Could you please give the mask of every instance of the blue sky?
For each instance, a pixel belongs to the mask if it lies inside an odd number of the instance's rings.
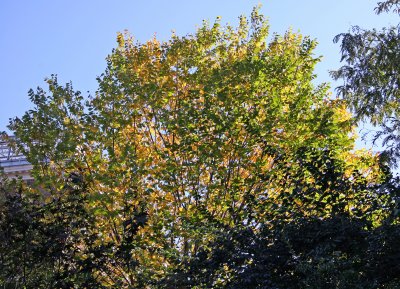
[[[89,91],[93,94],[96,89],[96,77],[102,73],[106,65],[105,58],[116,44],[115,40],[117,32],[127,29],[138,41],[143,42],[157,34],[158,39],[167,40],[173,29],[179,35],[184,35],[195,31],[196,27],[201,24],[203,19],[213,22],[218,15],[222,17],[221,23],[237,24],[237,16],[242,14],[249,15],[254,6],[262,4],[261,12],[269,18],[272,32],[282,34],[289,28],[316,39],[319,43],[315,54],[324,56],[323,62],[317,66],[318,82],[331,82],[328,71],[339,67],[339,45],[332,42],[333,37],[338,33],[348,31],[351,25],[358,25],[365,28],[385,26],[398,23],[398,17],[390,14],[375,15],[373,11],[377,1],[371,0],[264,0],[260,1],[246,0],[149,0],[145,1],[133,0],[56,0],[0,0],[0,54],[2,58],[0,73],[0,131],[5,130],[9,118],[19,116],[32,107],[27,95],[27,91],[38,86],[46,87],[43,79],[57,73],[60,83],[72,81],[74,88],[83,92]]]

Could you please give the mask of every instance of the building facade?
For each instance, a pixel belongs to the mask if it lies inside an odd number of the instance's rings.
[[[12,149],[9,145],[7,141],[0,141],[0,166],[4,173],[7,177],[12,178],[20,177],[24,180],[28,182],[33,180],[33,179],[30,173],[32,166],[27,160],[25,156],[21,153]]]

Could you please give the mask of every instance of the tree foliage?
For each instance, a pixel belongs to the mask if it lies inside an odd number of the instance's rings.
[[[400,12],[399,7],[400,9],[400,1],[396,0],[387,0],[383,2],[378,2],[378,4],[375,10],[377,14],[381,14],[383,12],[388,12],[391,10],[393,10],[393,12],[398,13]]]
[[[341,41],[341,50],[342,56],[341,61],[347,62],[338,70],[331,73],[335,80],[342,79],[344,84],[336,88],[339,92],[348,102],[355,115],[357,120],[367,120],[376,126],[380,126],[381,130],[376,133],[374,137],[374,141],[383,137],[383,145],[387,147],[386,155],[392,156],[392,164],[399,158],[399,149],[400,141],[398,136],[399,128],[399,84],[399,46],[400,42],[399,29],[399,25],[384,28],[380,30],[375,29],[369,30],[354,26],[350,32],[337,35],[333,41],[337,42]],[[399,8],[400,2],[396,0],[387,0],[389,1],[379,2],[376,11],[379,14],[393,10],[397,15],[400,11]]]
[[[33,196],[29,194],[29,190],[21,182],[10,182],[5,178],[1,184],[1,192],[4,197],[4,201],[0,210],[1,242],[0,254],[1,258],[0,267],[0,285],[4,288],[101,288],[100,284],[93,269],[101,270],[99,257],[95,262],[89,256],[93,249],[93,242],[96,238],[96,232],[92,218],[86,211],[84,207],[85,202],[84,195],[78,190],[66,187],[62,192],[63,198],[57,197],[47,204],[43,204]]]
[[[35,108],[12,120],[9,127],[15,134],[13,145],[22,150],[32,164],[36,185],[27,191],[39,201],[26,203],[23,193],[18,201],[27,213],[20,215],[24,221],[32,212],[43,211],[44,215],[34,216],[39,228],[48,225],[55,243],[69,244],[70,250],[54,250],[66,260],[61,271],[62,280],[82,280],[72,284],[78,288],[162,288],[171,284],[172,288],[238,288],[245,285],[263,288],[286,287],[277,281],[286,276],[290,279],[298,263],[286,264],[293,254],[282,238],[272,242],[273,236],[281,236],[285,230],[303,230],[302,222],[317,227],[326,223],[326,230],[338,230],[333,221],[347,215],[342,230],[350,223],[364,222],[357,232],[395,223],[397,187],[390,182],[390,175],[379,164],[375,155],[365,151],[355,151],[352,120],[343,101],[330,98],[326,83],[315,87],[313,69],[319,58],[314,56],[315,41],[289,31],[284,36],[274,35],[268,44],[269,25],[256,8],[250,18],[240,17],[238,27],[221,26],[219,19],[212,25],[206,22],[194,34],[181,37],[174,35],[166,43],[154,39],[140,44],[127,34],[118,34],[118,47],[107,57],[107,70],[98,78],[99,88],[94,96],[85,98],[69,84],[61,86],[54,75],[47,81],[49,89],[28,92]],[[259,248],[266,251],[254,262],[246,256]],[[53,271],[54,263],[36,263],[44,272]],[[45,239],[41,232],[33,231],[41,248]],[[230,258],[231,254],[240,256],[222,263],[214,258]],[[340,264],[325,274],[333,274],[344,267]],[[238,281],[249,273],[249,283]],[[62,240],[56,232],[60,229],[67,238]],[[54,283],[53,288],[73,286]],[[7,226],[13,220],[5,218],[2,222]],[[6,208],[13,208],[14,201],[8,201]],[[53,280],[52,273],[46,273],[46,280]],[[206,271],[196,272],[203,263]],[[321,254],[330,255],[333,251],[328,249]],[[84,280],[92,280],[97,283],[86,284]]]
[[[264,228],[256,232],[247,228],[239,227],[220,232],[217,238],[207,247],[202,249],[188,262],[183,263],[177,270],[166,277],[161,283],[161,288],[286,288],[385,288],[398,288],[399,274],[397,263],[400,257],[398,248],[399,242],[399,225],[385,225],[377,229],[365,230],[365,226],[371,226],[364,221],[343,215],[328,218],[324,220],[316,218],[300,218],[288,225],[282,227],[278,230],[272,230]]]

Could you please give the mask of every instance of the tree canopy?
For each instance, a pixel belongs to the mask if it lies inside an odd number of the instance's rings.
[[[10,210],[16,210],[22,225],[3,237],[16,248],[8,252],[2,247],[1,258],[16,266],[13,279],[7,271],[0,273],[0,284],[8,286],[22,285],[29,288],[206,288],[298,288],[312,283],[317,274],[304,277],[315,269],[325,276],[318,283],[328,282],[335,289],[346,278],[361,277],[369,272],[357,266],[365,256],[355,255],[354,247],[342,245],[350,237],[342,232],[347,228],[359,238],[370,233],[372,242],[363,245],[374,244],[377,228],[396,226],[396,196],[398,189],[387,168],[379,164],[377,156],[367,151],[355,151],[353,121],[344,101],[330,97],[327,84],[314,85],[314,66],[321,59],[312,54],[317,42],[290,30],[283,36],[273,34],[268,43],[269,24],[255,8],[250,18],[240,17],[238,27],[222,26],[218,18],[213,25],[206,22],[192,35],[181,37],[172,34],[170,41],[161,42],[154,38],[145,43],[138,43],[128,34],[118,34],[116,47],[107,59],[107,69],[98,79],[99,87],[95,95],[85,97],[70,84],[60,85],[55,75],[47,80],[48,88],[28,92],[35,108],[11,121],[9,127],[15,134],[12,144],[25,154],[34,167],[32,171],[36,184],[29,188],[20,183],[21,192],[5,188],[6,205],[0,215],[0,223],[6,227],[12,222]],[[310,249],[312,236],[302,242],[297,237],[303,230],[309,236],[321,234],[323,249]],[[38,251],[48,257],[31,267],[37,255],[28,255],[21,264],[16,263],[17,254],[34,254]],[[379,285],[394,282],[394,277],[383,278],[374,271],[371,280]],[[47,236],[61,247],[46,247]],[[344,268],[350,268],[334,280],[326,281]],[[42,270],[40,274],[27,273],[25,267]],[[345,259],[336,266],[327,264]],[[338,219],[342,227],[334,225]],[[263,255],[253,256],[257,250]],[[38,250],[29,250],[34,244]],[[293,287],[286,280],[293,280]]]
[[[394,164],[399,157],[399,147],[400,143],[398,134],[399,130],[399,96],[399,47],[400,41],[398,24],[397,26],[386,27],[381,30],[376,29],[368,30],[355,26],[347,33],[342,33],[336,36],[334,42],[341,42],[342,61],[347,62],[338,70],[331,73],[336,80],[343,79],[343,84],[336,89],[346,99],[355,114],[356,120],[368,120],[375,126],[380,126],[381,130],[374,135],[374,141],[383,138],[383,145],[387,149],[385,154],[391,158],[389,161]],[[390,0],[377,3],[376,14],[392,11],[399,14],[400,1],[395,0]]]

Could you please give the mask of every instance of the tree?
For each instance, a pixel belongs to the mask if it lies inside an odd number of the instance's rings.
[[[99,88],[95,96],[85,99],[68,84],[64,87],[59,85],[56,77],[48,78],[49,92],[41,89],[29,93],[35,107],[22,117],[12,120],[9,127],[16,135],[14,146],[19,147],[34,166],[33,173],[38,184],[49,193],[41,199],[46,205],[56,196],[62,197],[66,176],[77,176],[85,185],[83,205],[100,237],[94,243],[110,262],[98,271],[103,287],[138,288],[155,287],[167,274],[195,256],[217,238],[220,231],[242,226],[255,233],[263,226],[283,226],[298,218],[313,216],[322,219],[346,212],[352,216],[371,210],[366,218],[378,227],[392,211],[380,209],[392,201],[387,194],[379,194],[368,189],[383,181],[382,172],[375,156],[367,152],[355,152],[352,121],[343,101],[329,98],[327,85],[313,86],[314,66],[320,59],[313,55],[315,41],[289,31],[283,36],[275,35],[268,45],[269,25],[255,8],[249,20],[242,16],[238,27],[221,26],[218,19],[211,27],[206,21],[195,34],[182,37],[174,35],[166,42],[161,43],[155,38],[143,44],[137,43],[127,34],[118,34],[118,46],[107,59],[107,70],[98,78]]]
[[[0,209],[0,285],[5,288],[101,288],[98,273],[105,267],[102,263],[102,258],[97,258],[93,261],[90,256],[98,244],[92,216],[88,214],[84,206],[86,201],[84,195],[76,188],[65,186],[62,192],[62,197],[55,197],[49,202],[44,204],[39,201],[21,181],[2,179],[0,185],[1,193],[4,197],[4,201]]]
[[[352,177],[346,176],[346,165],[331,158],[328,151],[318,152],[304,150],[298,154],[297,161],[290,160],[293,167],[298,161],[302,167],[295,170],[282,170],[284,180],[283,189],[294,187],[292,192],[273,200],[272,205],[276,205],[265,212],[267,217],[257,230],[252,229],[245,225],[220,227],[212,240],[192,257],[183,262],[160,282],[160,288],[358,288],[397,288],[398,276],[397,266],[392,262],[398,259],[397,241],[399,230],[397,207],[400,194],[398,178],[392,178],[388,169],[384,182],[374,184],[365,180],[354,171]],[[306,182],[308,178],[313,178],[313,187]],[[363,201],[357,204],[356,199]]]
[[[371,226],[368,222],[346,215],[329,217],[323,220],[312,217],[299,218],[278,230],[265,227],[257,232],[244,227],[229,228],[221,232],[208,246],[203,248],[192,258],[184,263],[159,283],[161,288],[274,288],[313,288],[317,289],[326,288],[398,288],[399,276],[399,269],[397,265],[400,252],[398,248],[400,234],[399,225],[387,225],[367,231],[364,226]]]
[[[398,103],[400,98],[399,87],[399,51],[400,38],[399,33],[399,26],[385,27],[380,31],[376,29],[368,30],[354,26],[350,32],[337,35],[333,41],[337,42],[341,41],[341,50],[342,56],[341,61],[347,62],[339,70],[332,72],[333,79],[343,79],[343,84],[336,89],[346,99],[354,113],[357,121],[367,120],[376,126],[380,126],[381,130],[374,135],[374,142],[382,137],[383,145],[387,147],[385,155],[392,157],[391,162],[395,163],[400,156],[399,121],[400,112]],[[379,2],[375,12],[379,14],[392,10],[396,13],[400,12],[400,2],[396,0],[390,0]]]

